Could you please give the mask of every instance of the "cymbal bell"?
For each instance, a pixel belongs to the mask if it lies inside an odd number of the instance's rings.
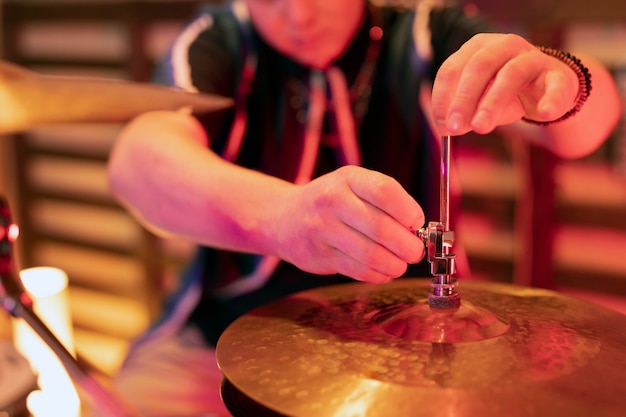
[[[0,61],[0,134],[20,132],[32,128],[55,123],[94,122],[124,122],[142,113],[155,110],[176,110],[188,106],[195,112],[209,112],[227,108],[233,105],[232,99],[215,95],[194,93],[158,85],[103,78],[51,76],[42,75],[13,64]]]
[[[430,287],[424,279],[402,279],[383,285],[355,283],[320,288],[295,294],[263,306],[239,318],[224,332],[217,345],[217,359],[226,382],[262,408],[286,416],[357,416],[554,417],[622,416],[626,405],[626,368],[623,357],[626,350],[626,316],[605,308],[547,290],[492,283],[463,282],[459,289],[463,304],[471,304],[488,312],[487,326],[492,325],[494,317],[505,326],[477,337],[473,330],[465,340],[464,333],[457,333],[455,342],[422,341],[413,330],[426,325],[419,314],[412,316],[406,312],[425,304]],[[396,310],[398,319],[395,325],[388,326],[387,315]],[[455,323],[464,327],[464,318]],[[479,316],[469,327],[481,321]]]

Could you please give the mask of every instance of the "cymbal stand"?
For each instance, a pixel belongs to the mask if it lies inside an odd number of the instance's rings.
[[[449,219],[451,148],[451,137],[447,135],[441,137],[441,160],[440,171],[441,175],[440,196],[440,222],[429,222],[427,226],[418,230],[417,234],[424,242],[427,253],[427,259],[431,266],[431,273],[433,277],[430,283],[432,290],[428,297],[429,305],[434,308],[458,308],[460,304],[460,294],[456,291],[457,281],[452,275],[456,272],[455,255],[449,251],[454,243],[455,238],[454,231],[450,230]]]
[[[0,197],[0,304],[5,311],[14,317],[22,318],[33,330],[51,349],[58,358],[72,380],[80,390],[89,396],[100,415],[107,417],[138,417],[138,415],[123,402],[114,396],[112,392],[107,391],[74,357],[47,326],[42,321],[33,310],[33,302],[14,272],[12,248],[18,234],[18,226],[13,223],[9,207],[5,200]]]

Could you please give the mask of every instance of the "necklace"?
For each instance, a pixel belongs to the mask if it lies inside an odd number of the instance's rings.
[[[369,102],[372,91],[372,80],[378,58],[380,54],[381,46],[383,37],[382,18],[380,9],[373,7],[369,7],[369,19],[370,25],[368,33],[368,44],[364,56],[363,61],[358,71],[356,76],[348,89],[348,93],[353,114],[355,126],[359,126],[368,109]],[[294,77],[287,80],[288,98],[288,103],[290,107],[296,111],[296,120],[302,124],[306,123],[308,108],[308,96],[310,89],[303,81]],[[327,106],[328,111],[332,112],[334,106]]]

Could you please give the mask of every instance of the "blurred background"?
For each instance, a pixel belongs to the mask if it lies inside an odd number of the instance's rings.
[[[21,231],[18,247],[19,268],[47,265],[63,269],[69,275],[69,295],[76,351],[110,375],[118,368],[131,340],[143,331],[159,313],[161,302],[176,286],[178,272],[193,250],[189,242],[158,239],[139,226],[109,195],[105,173],[107,155],[120,125],[115,124],[74,124],[44,128],[1,138],[1,191],[9,201]],[[589,157],[575,161],[561,161],[546,152],[513,138],[496,135],[459,138],[453,151],[464,211],[458,232],[467,251],[473,278],[550,288],[586,298],[626,313],[626,132],[622,123],[603,147]],[[41,73],[106,77],[145,82],[151,79],[153,66],[201,1],[185,0],[0,0],[1,58]],[[609,66],[626,97],[626,4],[621,0],[553,0],[478,0],[460,2],[471,12],[482,12],[504,31],[520,33],[535,43],[597,56]],[[11,338],[7,316],[0,317],[2,337]]]

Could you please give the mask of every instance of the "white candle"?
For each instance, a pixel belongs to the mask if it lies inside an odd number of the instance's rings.
[[[56,355],[22,319],[15,319],[14,324],[14,339],[17,349],[27,358],[38,377],[38,383],[41,390],[33,393],[27,403],[31,412],[35,417],[58,416],[78,417],[80,413],[80,401],[76,390],[66,371]],[[67,286],[68,278],[65,272],[57,268],[51,267],[36,267],[22,270],[20,276],[26,290],[33,300],[33,309],[36,314],[63,344],[70,353],[75,354]]]

